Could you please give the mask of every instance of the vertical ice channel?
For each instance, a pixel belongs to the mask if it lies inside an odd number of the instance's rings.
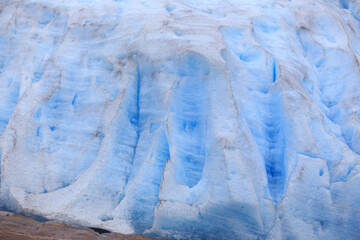
[[[282,199],[284,191],[286,178],[286,174],[284,158],[285,139],[283,127],[283,108],[282,103],[281,96],[278,92],[273,90],[268,93],[268,111],[266,116],[264,119],[265,134],[266,140],[268,144],[268,148],[264,152],[264,158],[267,175],[269,189],[270,193],[273,198],[275,203],[278,203]]]

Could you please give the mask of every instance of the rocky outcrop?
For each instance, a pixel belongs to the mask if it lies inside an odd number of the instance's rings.
[[[154,238],[138,235],[126,235],[118,233],[107,233],[99,234],[100,230],[95,231],[88,228],[78,227],[54,221],[44,222],[40,222],[28,217],[26,217],[16,214],[10,212],[0,211],[0,239],[13,240],[51,240],[56,239],[77,240],[84,239],[89,240],[104,239],[108,240],[112,239],[125,240],[147,240],[156,239],[160,240],[165,238]]]

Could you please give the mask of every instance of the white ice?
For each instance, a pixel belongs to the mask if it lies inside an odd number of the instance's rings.
[[[131,0],[48,0],[2,0],[0,4],[0,115],[1,207],[25,214],[45,217],[79,225],[98,227],[114,231],[186,239],[360,239],[360,2],[356,0],[155,0],[148,1]]]

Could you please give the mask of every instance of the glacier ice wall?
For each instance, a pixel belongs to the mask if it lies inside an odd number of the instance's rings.
[[[120,0],[88,1],[0,0],[0,119],[1,203],[3,207],[27,214],[32,214],[80,225],[99,227],[115,231],[163,236],[179,239],[360,239],[360,3],[356,0],[209,0],[203,1],[181,0],[138,1]]]

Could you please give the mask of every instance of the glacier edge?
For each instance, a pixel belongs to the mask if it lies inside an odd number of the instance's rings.
[[[77,1],[9,0],[0,3],[0,94],[2,101],[0,108],[1,206],[25,214],[33,214],[80,225],[98,227],[124,233],[146,234],[177,239],[342,239],[360,239],[360,24],[360,4],[353,0],[324,0],[206,1],[199,3],[190,0],[162,1]]]

